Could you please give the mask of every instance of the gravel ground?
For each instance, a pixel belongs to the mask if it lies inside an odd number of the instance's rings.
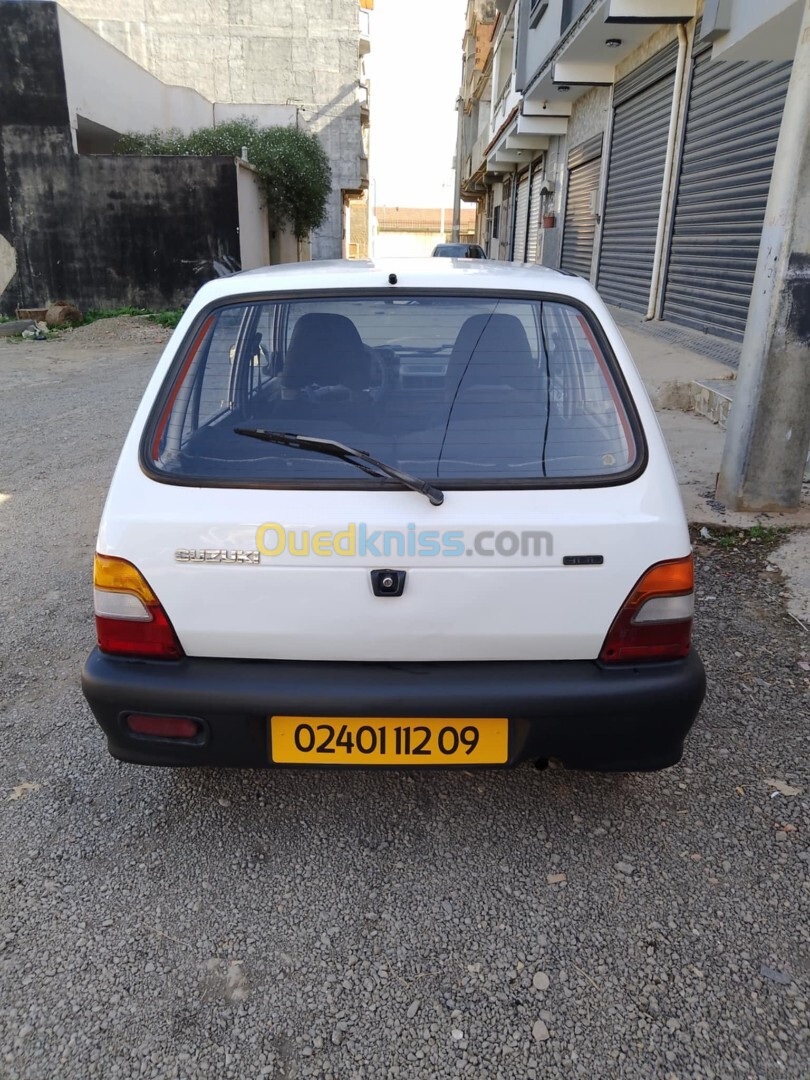
[[[783,584],[761,544],[727,549],[717,542],[700,544],[698,641],[709,672],[709,695],[680,767],[647,776],[597,776],[523,767],[512,772],[261,773],[146,770],[113,762],[79,692],[79,668],[93,641],[89,583],[95,528],[118,448],[154,360],[154,345],[83,346],[64,338],[57,343],[0,344],[0,539],[0,1075],[3,1079],[335,1077],[622,1078],[794,1078],[810,1076],[808,910],[810,897],[808,703],[810,637],[783,611]]]
[[[114,316],[60,331],[53,341],[70,349],[78,345],[85,346],[103,346],[117,350],[123,344],[146,344],[157,345],[165,343],[169,338],[171,331],[145,316]]]

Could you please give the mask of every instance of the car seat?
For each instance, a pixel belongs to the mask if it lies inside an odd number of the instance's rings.
[[[292,333],[282,377],[285,389],[300,390],[308,386],[325,387],[342,386],[354,391],[365,390],[370,384],[370,366],[368,353],[355,326],[349,318],[338,314],[313,312],[304,315],[296,322]]]

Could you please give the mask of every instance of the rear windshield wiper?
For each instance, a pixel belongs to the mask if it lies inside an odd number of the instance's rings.
[[[432,505],[439,506],[444,502],[444,493],[437,487],[424,480],[413,476],[373,457],[362,450],[356,449],[334,440],[263,429],[238,427],[233,429],[236,434],[249,437],[276,444],[333,456],[353,465],[370,475],[379,477],[380,472],[428,498]],[[378,473],[361,463],[365,462],[374,467]]]

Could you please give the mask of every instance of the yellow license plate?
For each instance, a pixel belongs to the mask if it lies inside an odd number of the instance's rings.
[[[332,765],[464,765],[503,764],[508,758],[508,722],[506,718],[385,718],[273,716],[270,721],[272,760],[277,763]]]

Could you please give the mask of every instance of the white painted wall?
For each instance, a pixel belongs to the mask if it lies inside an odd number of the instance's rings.
[[[526,83],[530,80],[553,49],[559,39],[563,0],[550,0],[548,8],[535,29],[528,31],[526,46]]]
[[[120,133],[176,127],[185,132],[213,124],[213,104],[191,88],[165,84],[85,26],[61,7],[57,7],[69,113],[75,144],[78,115]]]
[[[417,257],[430,256],[436,244],[450,241],[450,220],[448,217],[448,229],[444,235],[438,232],[434,233],[416,232],[386,232],[381,230],[377,232],[375,257],[381,258],[394,257]]]
[[[241,269],[246,270],[267,266],[270,262],[270,239],[268,213],[259,184],[256,171],[249,165],[237,160],[237,188]]]
[[[4,292],[7,287],[16,273],[17,267],[17,261],[15,249],[3,235],[0,235],[0,295]]]
[[[721,13],[728,16],[729,31],[715,40],[712,55],[712,59],[786,61],[794,59],[804,7],[804,0],[721,0]]]

